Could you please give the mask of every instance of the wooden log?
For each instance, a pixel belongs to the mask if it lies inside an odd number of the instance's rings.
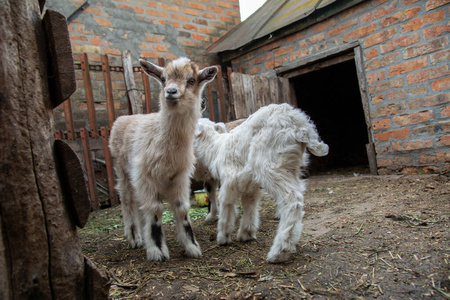
[[[96,119],[94,99],[91,80],[90,76],[89,67],[88,54],[84,53],[80,55],[81,68],[83,75],[83,79],[87,104],[91,136],[94,140],[98,138],[98,128]]]
[[[214,122],[215,118],[214,113],[214,106],[212,94],[212,89],[211,84],[208,84],[207,87],[207,97],[208,105],[209,119]]]
[[[115,115],[114,102],[112,86],[111,77],[110,73],[109,60],[107,55],[102,55],[101,57],[102,65],[102,69],[104,80],[105,90],[106,96],[106,100],[108,115],[108,120],[109,128],[112,128],[112,126],[115,120]]]
[[[80,128],[80,134],[82,142],[83,155],[85,162],[85,169],[87,174],[88,180],[89,193],[90,197],[91,207],[92,210],[99,210],[99,202],[97,190],[96,185],[95,175],[93,167],[93,163],[91,154],[89,136],[88,131],[84,128]]]
[[[74,128],[74,127],[71,101],[69,97],[64,103],[64,114],[65,118],[67,135],[67,139],[70,141],[74,141],[76,138],[76,134]]]
[[[107,177],[109,190],[109,197],[111,202],[111,206],[115,206],[119,204],[119,203],[115,189],[114,182],[115,182],[114,178],[114,174],[112,160],[110,153],[108,144],[109,138],[109,136],[108,131],[106,127],[101,127],[101,134],[102,138],[104,155],[105,159],[107,173]]]
[[[48,50],[45,43],[46,37],[45,29],[40,13],[45,1],[29,0],[4,0],[1,5],[0,22],[0,87],[1,94],[0,117],[0,128],[1,132],[0,147],[2,171],[0,177],[0,299],[93,299],[86,291],[88,284],[85,279],[85,262],[78,233],[65,204],[62,192],[64,188],[57,174],[53,148],[53,97],[49,90],[47,67],[53,62],[46,57]],[[98,299],[107,299],[108,293],[98,294]],[[103,276],[100,280],[107,291],[106,281]]]
[[[124,72],[124,76],[126,87],[128,100],[130,104],[132,114],[143,114],[143,107],[139,91],[137,90],[134,78],[133,69],[130,51],[125,49],[122,53],[122,61]]]

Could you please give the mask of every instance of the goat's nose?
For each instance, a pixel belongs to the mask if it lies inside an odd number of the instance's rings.
[[[177,93],[177,89],[175,88],[168,88],[166,91],[167,93],[172,95]]]

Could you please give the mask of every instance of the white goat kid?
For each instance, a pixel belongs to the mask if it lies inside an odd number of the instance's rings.
[[[273,263],[285,261],[289,258],[290,253],[294,252],[301,235],[304,200],[303,195],[307,185],[299,178],[300,172],[300,167],[304,165],[304,153],[307,147],[311,153],[317,156],[323,156],[328,154],[328,146],[321,141],[314,124],[310,121],[309,117],[300,110],[293,108],[287,104],[272,104],[260,109],[249,117],[246,121],[229,133],[219,134],[213,127],[199,122],[194,143],[195,154],[199,162],[208,168],[213,178],[219,179],[221,183],[219,194],[219,201],[220,205],[217,240],[218,244],[223,245],[231,243],[231,235],[234,229],[236,214],[233,203],[240,197],[244,209],[237,237],[238,241],[248,241],[256,238],[256,232],[259,226],[258,204],[261,196],[260,186],[275,198],[280,219],[276,236],[267,257],[267,261]]]
[[[193,142],[196,125],[201,113],[200,107],[202,90],[207,83],[213,80],[218,70],[216,66],[208,67],[201,70],[187,58],[180,58],[173,61],[164,68],[143,60],[139,60],[143,70],[158,81],[162,86],[159,102],[160,112],[150,114],[118,117],[113,126],[110,141],[110,147],[117,179],[116,187],[121,197],[126,237],[132,247],[141,246],[144,242],[148,260],[163,261],[169,259],[169,253],[162,230],[163,198],[169,202],[173,211],[176,224],[177,239],[185,249],[185,255],[189,257],[197,257],[201,255],[200,247],[194,237],[188,212],[190,207],[189,200],[190,177],[193,173],[195,157],[193,151]]]

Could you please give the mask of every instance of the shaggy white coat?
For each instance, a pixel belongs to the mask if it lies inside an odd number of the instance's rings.
[[[163,261],[169,259],[169,253],[162,230],[163,199],[168,201],[174,214],[178,242],[185,247],[185,255],[196,258],[202,254],[200,248],[194,237],[189,216],[190,177],[194,169],[193,139],[197,122],[200,116],[201,94],[205,85],[214,79],[218,69],[213,66],[199,70],[198,66],[186,58],[178,58],[163,68],[141,59],[140,64],[146,73],[159,81],[162,86],[159,102],[160,112],[150,114],[118,117],[113,126],[109,143],[117,180],[116,187],[121,197],[125,236],[133,248],[144,244],[148,260]]]
[[[235,226],[236,213],[233,205],[237,199],[241,198],[243,209],[243,213],[237,237],[238,241],[248,241],[256,238],[256,232],[259,226],[259,218],[258,205],[261,195],[260,188],[264,189],[275,198],[278,212],[280,219],[276,236],[267,257],[267,261],[272,263],[285,261],[289,258],[289,254],[295,251],[302,232],[302,222],[304,201],[303,194],[306,188],[305,182],[300,179],[300,167],[305,166],[304,154],[307,147],[312,154],[319,156],[328,155],[328,146],[321,141],[314,125],[307,115],[287,104],[273,104],[261,108],[253,114],[243,123],[230,132],[219,134],[212,126],[199,122],[194,143],[195,155],[200,163],[207,167],[212,177],[220,180],[219,203],[220,204],[217,241],[219,245],[225,245],[231,243],[231,235]]]

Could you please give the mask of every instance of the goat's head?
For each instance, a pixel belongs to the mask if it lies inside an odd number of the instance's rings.
[[[171,62],[164,68],[163,68],[152,63],[141,59],[140,63],[144,71],[150,76],[154,78],[161,84],[162,88],[160,96],[160,103],[161,107],[165,106],[175,108],[179,107],[200,106],[201,102],[201,93],[206,84],[214,79],[219,69],[213,65],[200,70],[198,66],[186,58],[182,57]]]

